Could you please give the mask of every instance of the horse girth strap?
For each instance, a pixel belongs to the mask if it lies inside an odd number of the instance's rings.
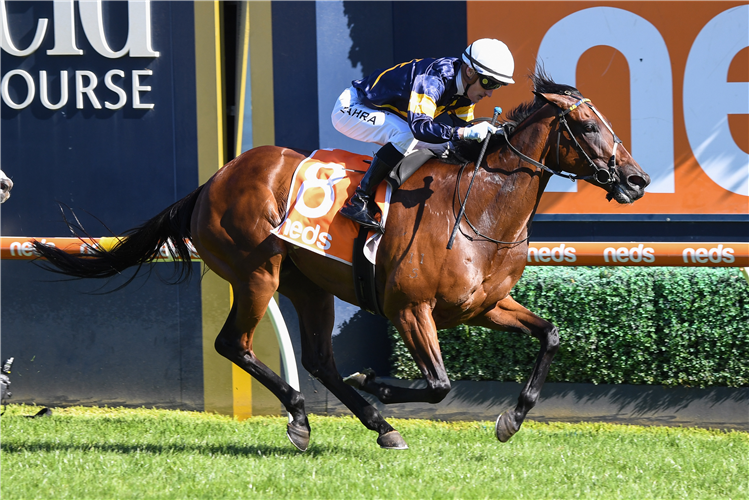
[[[370,262],[364,255],[364,248],[369,231],[366,227],[361,227],[358,235],[354,242],[354,246],[352,258],[352,263],[355,294],[357,298],[360,308],[375,314],[385,317],[379,304],[376,291],[375,272],[375,265]]]

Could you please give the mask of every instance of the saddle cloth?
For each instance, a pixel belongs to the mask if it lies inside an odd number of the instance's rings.
[[[319,149],[300,163],[292,178],[289,195],[289,202],[286,216],[281,225],[271,231],[276,236],[294,245],[351,265],[353,252],[353,243],[359,231],[359,225],[338,214],[339,210],[352,195],[369,166],[370,157],[335,149]],[[378,187],[374,198],[382,214],[381,223],[384,227],[388,211],[392,187],[386,182],[382,182]],[[365,247],[365,256],[374,265],[381,234],[370,230]]]

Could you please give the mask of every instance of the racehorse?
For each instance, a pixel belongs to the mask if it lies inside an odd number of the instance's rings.
[[[334,296],[358,306],[351,266],[291,245],[270,233],[285,220],[292,174],[305,156],[290,148],[267,146],[252,149],[226,164],[208,182],[129,233],[110,251],[97,251],[90,257],[73,256],[36,242],[35,249],[58,272],[75,277],[108,277],[156,259],[160,247],[169,241],[183,278],[190,274],[189,251],[184,239],[190,239],[207,266],[232,285],[234,299],[229,316],[214,342],[217,351],[261,382],[282,402],[290,416],[286,435],[299,450],[307,450],[311,432],[301,395],[253,354],[253,333],[275,291],[289,298],[299,315],[303,366],[356,415],[367,428],[378,433],[377,444],[390,449],[408,448],[402,437],[355,389],[375,395],[383,403],[421,402],[438,403],[451,388],[440,351],[437,330],[461,324],[478,325],[492,329],[532,335],[540,341],[540,352],[515,408],[501,413],[494,432],[502,443],[515,434],[535,404],[559,344],[557,328],[513,300],[510,293],[526,266],[530,222],[549,178],[556,174],[583,180],[603,189],[608,199],[627,205],[642,197],[650,181],[613,132],[607,120],[573,87],[557,84],[540,72],[532,76],[535,98],[511,111],[485,150],[485,162],[476,167],[478,148],[468,143],[457,143],[452,160],[430,159],[393,193],[388,218],[376,258],[376,294],[382,311],[399,332],[428,384],[423,388],[396,387],[375,378],[374,373],[358,373],[344,380],[336,369],[333,357]],[[461,234],[451,249],[445,248],[463,200],[466,214],[459,221]],[[469,183],[473,189],[466,200]]]
[[[11,179],[7,177],[5,173],[0,169],[0,204],[5,202],[9,199],[10,195],[10,191],[11,191],[13,187],[13,183]]]

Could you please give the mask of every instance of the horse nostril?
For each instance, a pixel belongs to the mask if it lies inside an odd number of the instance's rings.
[[[648,184],[645,179],[637,175],[632,175],[627,178],[628,183],[641,189],[644,189]]]

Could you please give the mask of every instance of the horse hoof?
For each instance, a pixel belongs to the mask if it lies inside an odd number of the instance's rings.
[[[510,415],[510,412],[504,412],[498,416],[495,426],[495,431],[497,439],[501,442],[507,442],[517,431],[514,420]]]
[[[290,422],[287,426],[287,432],[286,434],[290,442],[299,450],[303,452],[307,450],[309,444],[310,438],[310,432],[311,431],[294,426]]]
[[[377,442],[381,448],[387,449],[398,450],[403,450],[408,449],[408,445],[405,442],[402,437],[397,431],[394,430],[389,432],[378,437]]]

